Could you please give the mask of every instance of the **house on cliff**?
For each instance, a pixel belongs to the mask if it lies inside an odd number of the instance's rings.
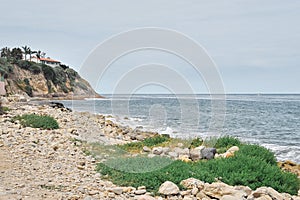
[[[51,57],[43,58],[38,58],[34,56],[34,57],[31,58],[31,61],[38,63],[40,63],[48,65],[52,67],[60,66],[61,62],[50,58]]]

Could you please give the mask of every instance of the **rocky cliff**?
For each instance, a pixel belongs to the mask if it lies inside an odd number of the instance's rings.
[[[69,67],[64,65],[55,67],[51,67],[47,65],[22,60],[11,62],[4,58],[0,58],[0,74],[4,77],[5,83],[5,88],[8,95],[19,94],[31,97],[59,98],[75,98],[98,97],[102,97],[98,94],[97,94],[87,81],[80,77],[80,76],[76,71]]]

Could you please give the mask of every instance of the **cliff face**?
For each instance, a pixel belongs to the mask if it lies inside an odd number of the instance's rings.
[[[87,81],[81,78],[77,72],[70,68],[65,66],[61,67],[61,66],[54,67],[54,68],[43,64],[39,64],[27,61],[21,60],[15,63],[5,62],[2,59],[0,62],[0,72],[4,75],[5,81],[5,88],[8,95],[19,94],[32,97],[61,98],[74,98],[97,97],[102,97],[96,93]]]

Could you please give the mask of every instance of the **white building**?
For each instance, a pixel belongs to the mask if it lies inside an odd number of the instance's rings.
[[[40,63],[48,65],[52,67],[60,66],[61,61],[60,63],[60,61],[53,60],[55,59],[47,58],[41,58],[39,59]]]
[[[31,58],[31,61],[38,63],[40,63],[48,65],[52,67],[60,66],[60,63],[62,62],[49,58],[50,57],[46,58],[38,58],[34,56],[34,57]]]

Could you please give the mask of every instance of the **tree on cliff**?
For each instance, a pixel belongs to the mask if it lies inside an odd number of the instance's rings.
[[[11,57],[15,59],[16,60],[22,60],[23,54],[22,55],[22,50],[19,48],[13,48],[11,52]]]
[[[1,49],[1,57],[4,57],[9,59],[11,56],[11,52],[10,48],[6,47],[5,47]]]
[[[29,47],[25,45],[26,46],[22,46],[23,51],[24,55],[24,60],[27,60],[27,55],[30,54],[31,49],[29,48],[31,47]]]
[[[36,56],[38,59],[43,58],[45,58],[46,53],[45,53],[40,50],[39,50],[37,51],[36,52]]]

